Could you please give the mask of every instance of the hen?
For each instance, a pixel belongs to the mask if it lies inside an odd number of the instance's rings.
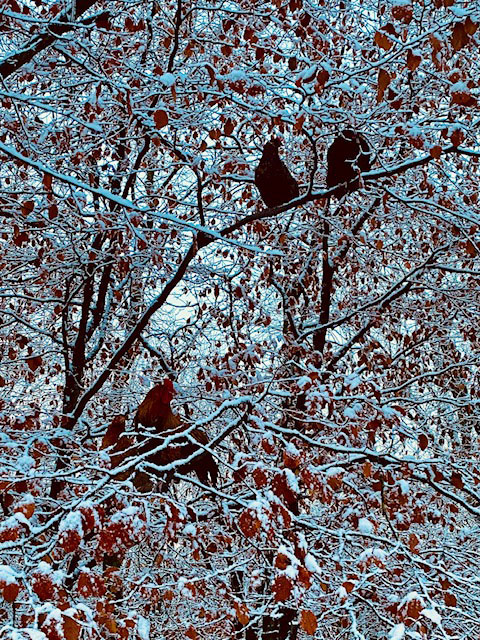
[[[366,139],[361,135],[350,129],[346,129],[337,136],[327,152],[327,172],[326,183],[328,188],[338,186],[333,193],[339,200],[347,193],[352,192],[359,188],[360,184],[360,173],[369,171],[372,165],[372,151]]]
[[[255,171],[255,184],[265,204],[268,208],[279,206],[299,196],[299,188],[297,182],[279,156],[278,150],[281,144],[280,140],[274,138],[264,145],[262,157]]]
[[[167,378],[162,383],[155,386],[149,391],[137,410],[134,420],[134,425],[140,424],[158,433],[178,427],[181,422],[178,416],[174,415],[171,410],[170,403],[175,393],[172,381]]]
[[[201,445],[207,445],[209,441],[208,435],[201,428],[195,428],[188,431],[188,436],[183,434],[187,431],[178,416],[172,412],[170,403],[174,395],[174,389],[171,380],[165,379],[162,383],[155,386],[147,395],[138,408],[134,421],[135,425],[141,424],[153,433],[150,438],[139,436],[140,448],[140,453],[144,453],[161,446],[166,436],[175,435],[174,442],[147,457],[147,461],[159,466],[165,466],[173,462],[188,458],[200,449],[192,440],[196,441]],[[202,483],[216,485],[218,474],[218,467],[211,453],[205,451],[198,455],[191,461],[176,468],[182,473],[195,472],[198,478]]]

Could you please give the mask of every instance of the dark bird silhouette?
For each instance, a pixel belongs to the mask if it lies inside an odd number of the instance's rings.
[[[279,206],[299,196],[299,188],[297,182],[279,156],[278,150],[281,144],[280,140],[274,138],[264,145],[262,157],[255,171],[255,184],[265,204],[268,208]]]
[[[364,137],[351,129],[346,129],[337,136],[327,152],[327,175],[326,182],[328,188],[338,186],[333,193],[340,200],[344,195],[358,189],[360,185],[360,173],[369,171],[373,161],[373,155],[372,150]]]
[[[174,468],[182,473],[194,472],[202,483],[216,486],[218,475],[218,466],[211,453],[202,447],[209,444],[209,437],[203,429],[197,428],[189,429],[171,409],[170,403],[175,393],[172,382],[167,379],[150,390],[138,408],[134,421],[134,426],[143,425],[150,434],[140,434],[126,433],[125,416],[116,416],[110,425],[102,441],[102,448],[109,450],[111,466],[114,469],[139,455],[148,463],[163,467],[179,462]],[[124,480],[134,473],[134,485],[140,491],[150,491],[154,484],[151,474],[133,469],[128,469],[124,472],[116,474],[117,479]],[[167,471],[161,474],[168,484],[174,471]],[[192,460],[182,463],[193,454],[197,454]],[[159,475],[152,471],[154,476]]]
[[[152,436],[147,439],[143,436],[138,437],[140,454],[154,449],[162,444],[166,435],[174,435],[175,437],[171,444],[148,456],[147,461],[159,466],[164,466],[176,461],[180,461],[199,451],[200,447],[194,443],[196,442],[202,445],[208,445],[209,437],[202,429],[196,428],[189,430],[182,422],[179,416],[172,412],[170,403],[175,393],[171,380],[167,378],[150,390],[138,408],[134,421],[135,425],[141,424],[151,432]],[[202,483],[216,486],[218,474],[218,467],[210,452],[203,451],[192,460],[176,468],[183,473],[194,472]],[[189,437],[185,434],[188,429]]]
[[[137,410],[134,420],[135,425],[140,424],[158,433],[176,428],[180,425],[181,421],[179,417],[172,413],[170,403],[175,393],[172,381],[167,378],[161,383],[156,385],[149,391]]]

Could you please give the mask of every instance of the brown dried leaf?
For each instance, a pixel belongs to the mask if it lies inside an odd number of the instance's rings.
[[[421,450],[425,450],[427,448],[428,444],[428,437],[424,434],[420,434],[419,438],[418,439],[419,445]]]
[[[417,553],[417,548],[419,543],[419,539],[416,535],[416,534],[413,533],[409,535],[408,547],[412,553]]]
[[[347,593],[351,593],[354,587],[355,586],[353,582],[349,581],[347,581],[342,584],[342,585],[345,590]]]
[[[469,37],[465,29],[465,25],[461,22],[457,22],[454,26],[451,39],[452,45],[456,52],[468,44]]]
[[[234,130],[234,122],[229,118],[228,118],[225,123],[224,128],[224,134],[228,136],[232,134]]]
[[[198,634],[196,630],[193,626],[190,626],[187,630],[185,634],[191,640],[196,640],[199,638]]]
[[[388,51],[393,45],[392,41],[389,39],[385,33],[381,31],[377,31],[374,38],[374,43],[381,48]]]
[[[421,56],[413,54],[412,50],[410,48],[407,53],[407,66],[409,70],[414,71],[420,64],[422,60]]]
[[[281,575],[276,577],[274,581],[272,586],[272,590],[274,594],[274,598],[276,602],[282,602],[286,601],[289,597],[291,593],[292,589],[292,584],[289,578],[283,575]]]
[[[47,173],[45,173],[43,177],[43,184],[45,188],[47,191],[51,190],[52,180],[52,175]]]
[[[451,133],[450,139],[453,145],[457,147],[462,144],[462,143],[464,139],[464,133],[459,129],[455,129],[452,134]]]
[[[153,117],[155,124],[156,128],[159,129],[165,127],[168,123],[168,117],[167,113],[163,110],[156,110],[153,115]]]
[[[389,85],[391,81],[391,77],[389,73],[384,69],[380,69],[378,74],[377,87],[377,104],[383,100],[384,93],[386,89]]]
[[[478,24],[472,21],[469,15],[466,19],[465,24],[465,30],[468,35],[472,35],[476,32],[478,28]]]
[[[40,355],[35,357],[29,358],[27,360],[27,364],[31,371],[34,371],[43,364],[43,361]]]
[[[26,201],[22,203],[22,206],[21,211],[22,215],[26,217],[33,211],[35,204],[33,201]]]
[[[241,625],[246,626],[250,619],[248,607],[245,603],[234,602],[234,607],[236,614],[236,616]]]
[[[80,624],[72,618],[65,616],[63,619],[63,629],[65,640],[78,640],[80,634],[81,628]]]
[[[300,626],[303,631],[309,635],[314,635],[318,626],[317,618],[314,613],[310,610],[302,610],[300,616]]]
[[[451,476],[451,483],[454,487],[458,489],[462,489],[464,485],[462,477],[458,472],[454,472]]]
[[[5,601],[10,603],[15,602],[18,596],[20,588],[17,583],[9,583],[4,586],[2,592],[3,597]]]
[[[465,247],[467,253],[470,257],[474,257],[477,255],[477,251],[475,246],[471,240],[467,240]]]
[[[102,448],[106,448],[113,445],[117,443],[120,436],[125,430],[125,415],[119,415],[114,417],[105,434],[102,440]]]

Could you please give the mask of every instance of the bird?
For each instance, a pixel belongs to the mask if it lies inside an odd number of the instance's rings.
[[[154,429],[156,433],[175,428],[179,426],[181,421],[179,417],[173,414],[170,407],[170,403],[173,398],[175,393],[172,381],[168,378],[165,378],[162,383],[156,385],[149,391],[137,410],[134,420],[134,426],[140,424],[149,429]]]
[[[360,185],[360,173],[369,171],[373,162],[373,153],[371,148],[366,139],[360,134],[350,129],[345,129],[337,136],[327,151],[327,172],[326,183],[328,188],[336,187],[332,194],[340,199],[346,194],[354,191],[358,189]]]
[[[297,182],[279,156],[278,150],[282,142],[277,138],[273,138],[263,146],[263,153],[258,165],[255,170],[255,184],[265,205],[269,208],[279,206],[299,196],[299,187]]]
[[[179,416],[173,413],[170,405],[175,393],[172,381],[167,377],[161,383],[156,385],[149,391],[137,410],[134,420],[135,427],[139,424],[147,428],[151,434],[150,438],[140,433],[137,437],[139,444],[139,453],[146,453],[159,447],[164,443],[166,434],[174,436],[172,443],[147,457],[147,461],[158,466],[165,466],[189,457],[200,449],[196,442],[200,445],[208,445],[209,437],[203,429],[186,427],[182,422]],[[205,450],[189,462],[175,468],[182,473],[195,472],[198,478],[202,483],[216,486],[218,475],[218,466],[211,453]]]

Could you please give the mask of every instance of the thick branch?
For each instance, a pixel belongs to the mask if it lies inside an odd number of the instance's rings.
[[[39,53],[47,48],[55,42],[59,37],[75,28],[78,25],[72,21],[72,6],[69,6],[51,21],[48,26],[38,32],[23,48],[7,57],[0,63],[0,76],[4,79],[17,71],[23,66],[28,63]],[[75,0],[73,4],[76,19],[83,14],[94,5],[96,0]],[[92,20],[88,18],[88,23]]]
[[[327,330],[326,326],[329,322],[334,268],[329,259],[329,225],[327,221],[324,221],[324,231],[322,240],[323,260],[322,280],[321,291],[320,327],[313,335],[313,344],[316,351],[322,354],[324,350]]]

